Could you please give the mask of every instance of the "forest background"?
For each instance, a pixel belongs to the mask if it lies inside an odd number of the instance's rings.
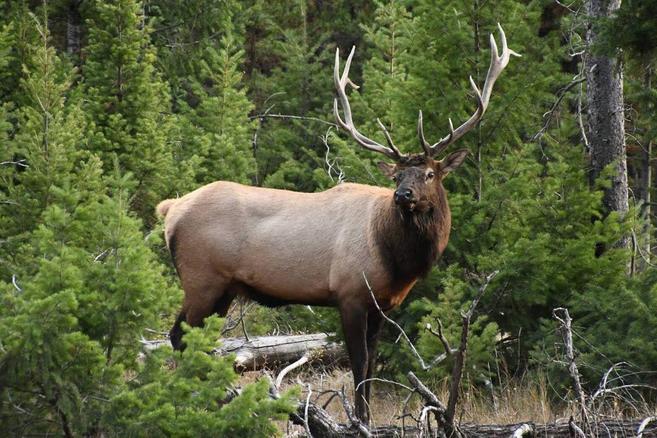
[[[468,74],[481,84],[489,62],[488,37],[502,23],[511,48],[521,54],[502,72],[483,122],[457,145],[472,151],[464,166],[446,180],[453,217],[452,237],[443,258],[392,316],[405,329],[424,357],[434,357],[442,347],[425,327],[441,320],[448,338],[457,343],[460,317],[486,274],[499,270],[479,308],[470,339],[466,378],[470,386],[499,385],[501,378],[550,380],[550,402],[559,403],[569,384],[552,309],[567,306],[573,316],[579,367],[589,390],[615,365],[616,385],[641,385],[634,394],[654,402],[657,363],[657,273],[652,263],[654,217],[651,206],[656,90],[653,84],[657,28],[655,2],[624,1],[615,19],[591,20],[582,1],[518,0],[297,1],[137,0],[15,0],[0,3],[0,429],[14,436],[41,434],[77,435],[200,435],[265,436],[277,432],[272,422],[294,409],[294,391],[277,400],[269,399],[266,381],[253,384],[229,404],[219,404],[237,378],[230,361],[204,355],[222,327],[217,319],[187,336],[188,350],[179,356],[164,348],[141,361],[139,339],[170,328],[182,295],[153,210],[157,203],[218,179],[309,192],[327,189],[343,181],[390,186],[376,168],[377,158],[337,131],[332,117],[334,52],[357,48],[351,77],[362,88],[350,94],[358,127],[371,136],[380,136],[375,120],[379,117],[404,151],[419,151],[415,128],[419,109],[424,110],[426,138],[437,139],[448,131],[448,117],[460,124],[474,109]],[[591,144],[587,136],[588,102],[583,57],[586,52],[619,59],[623,70],[625,144],[629,201],[628,211],[616,211],[603,201],[619,172],[613,164],[592,177]],[[271,311],[253,306],[245,318],[250,333],[340,332],[334,310],[292,307]],[[393,330],[384,332],[377,373],[394,379],[412,369],[434,387],[449,374],[451,362],[423,371]],[[595,25],[601,36],[594,47],[587,43],[586,29]]]

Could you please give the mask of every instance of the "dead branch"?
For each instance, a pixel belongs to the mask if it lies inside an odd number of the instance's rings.
[[[478,292],[466,313],[462,314],[462,329],[460,346],[458,350],[452,350],[442,331],[442,323],[438,321],[439,327],[437,332],[433,332],[429,324],[426,329],[439,338],[445,350],[444,357],[454,354],[456,358],[452,372],[448,405],[445,407],[431,391],[410,371],[407,376],[415,390],[422,395],[426,402],[425,406],[432,406],[436,408],[434,412],[438,425],[443,428],[447,436],[463,436],[454,422],[456,408],[466,356],[470,322],[477,306],[491,281],[495,278],[499,271],[494,271],[486,277]],[[413,352],[418,359],[423,370],[429,369],[435,361],[428,365],[423,360],[401,326],[385,314],[380,307],[364,272],[362,274],[375,306],[385,320],[394,325],[399,331],[401,336],[407,341]],[[423,421],[419,421],[419,430],[423,430]],[[423,411],[426,417],[427,411]]]
[[[533,428],[532,425],[526,423],[524,424],[523,424],[519,427],[513,432],[512,438],[520,438],[529,435],[531,436],[533,432]]]
[[[410,340],[401,326],[393,320],[386,315],[379,305],[372,289],[366,276],[365,272],[361,272],[371,297],[377,309],[381,315],[385,320],[393,325],[399,330],[400,334],[407,342],[412,351],[420,363],[421,369],[426,370],[431,367],[425,363],[423,359],[417,351],[414,345]]]
[[[647,426],[652,422],[657,422],[657,417],[653,416],[649,417],[648,417],[642,421],[637,430],[637,438],[642,438],[644,432]]]
[[[324,136],[320,136],[326,149],[325,158],[324,160],[326,164],[327,168],[327,173],[332,182],[336,182],[335,181],[332,175],[335,171],[337,179],[337,185],[343,182],[345,178],[345,175],[338,162],[338,158],[330,159],[330,155],[329,136],[332,128],[329,128]]]
[[[29,166],[26,159],[19,159],[21,160],[11,161],[4,161],[0,162],[0,165],[12,165],[21,167],[26,168],[30,167]]]
[[[309,361],[309,354],[304,354],[300,359],[289,365],[282,370],[277,377],[275,383],[275,387],[279,390],[283,379],[289,372],[301,366]]]
[[[397,438],[401,437],[416,438],[423,436],[425,432],[416,426],[399,426],[391,425],[374,427],[366,431],[355,423],[344,424],[336,421],[322,408],[310,401],[310,397],[306,397],[304,401],[300,401],[295,412],[290,415],[290,419],[293,423],[305,427],[307,423],[306,433],[315,438],[337,438],[341,437],[354,438],[365,436],[370,436],[380,438]],[[569,423],[536,424],[531,422],[526,423],[499,425],[486,425],[464,424],[460,425],[460,430],[464,436],[486,438],[500,438],[530,436],[548,436],[554,438],[571,438],[574,433]],[[657,436],[657,417],[650,417],[641,421],[637,420],[633,421],[610,420],[600,422],[599,426],[611,436],[633,436],[638,433],[638,438],[650,436]],[[354,418],[353,411],[342,391],[329,391],[341,398],[342,403],[348,418]],[[279,399],[280,395],[269,375],[263,377],[269,380],[270,396],[275,399]],[[228,391],[227,403],[241,393],[241,388],[235,388]],[[423,396],[431,399],[436,396],[428,389]],[[428,413],[440,408],[433,407],[427,410],[425,405],[425,421]],[[426,386],[419,384],[420,389]]]
[[[575,419],[571,416],[568,423],[571,434],[571,436],[575,436],[579,438],[586,438],[586,436],[583,430],[579,427],[577,425],[574,420]]]
[[[462,326],[461,341],[459,349],[455,354],[455,361],[451,378],[449,398],[447,408],[445,412],[445,416],[448,427],[453,427],[455,411],[458,400],[459,390],[461,382],[463,370],[466,361],[467,345],[470,323],[476,307],[491,281],[495,278],[499,271],[494,271],[486,277],[477,294],[473,300],[468,311],[462,315]]]
[[[415,374],[411,371],[406,375],[409,381],[418,394],[422,396],[425,401],[426,405],[433,406],[435,407],[444,414],[446,409],[445,405],[439,400],[435,394],[431,391],[419,380]]]
[[[438,327],[438,331],[437,332],[433,330],[431,324],[427,323],[426,328],[430,333],[438,338],[441,342],[445,351],[446,356],[451,356],[452,353],[457,352],[451,348],[449,342],[445,337],[443,333],[443,329],[442,322],[437,318]]]
[[[272,114],[264,113],[262,114],[257,114],[249,117],[250,120],[270,118],[287,119],[296,120],[313,121],[328,125],[336,128],[339,126],[334,123],[316,117],[281,114]]]
[[[577,85],[582,84],[586,79],[581,72],[574,77],[572,81],[557,92],[557,98],[550,108],[547,112],[542,115],[545,120],[543,125],[539,131],[529,140],[533,142],[540,139],[548,129],[556,111],[560,105],[562,101],[568,92]]]
[[[310,384],[308,384],[307,387],[308,390],[308,394],[306,400],[304,411],[304,426],[309,436],[312,437],[312,436],[308,423],[308,417],[309,405],[310,399],[312,392]]]
[[[566,356],[568,363],[568,368],[574,384],[574,390],[580,406],[581,416],[581,420],[584,424],[587,431],[591,430],[587,412],[586,397],[582,388],[580,376],[575,359],[572,335],[572,320],[567,309],[565,308],[555,308],[553,311],[553,316],[561,323],[562,327],[564,343],[566,350]],[[562,316],[558,316],[560,312]]]

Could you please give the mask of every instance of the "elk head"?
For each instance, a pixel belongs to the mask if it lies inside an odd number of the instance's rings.
[[[379,167],[385,175],[393,179],[397,186],[394,195],[395,202],[403,210],[421,213],[431,210],[435,206],[436,198],[442,189],[442,179],[450,172],[462,164],[468,152],[464,149],[452,153],[440,161],[433,158],[446,149],[479,123],[487,108],[494,83],[509,61],[510,55],[521,56],[508,48],[504,31],[498,23],[502,45],[502,52],[500,56],[493,34],[490,36],[491,54],[491,63],[481,92],[470,76],[470,82],[477,101],[477,108],[470,118],[455,130],[449,118],[450,133],[432,145],[424,137],[422,111],[419,111],[417,129],[420,145],[423,150],[421,154],[402,154],[395,145],[389,133],[381,121],[376,119],[384,135],[388,146],[383,145],[361,134],[354,125],[352,114],[346,91],[346,85],[358,88],[348,77],[351,62],[355,51],[354,46],[347,59],[342,75],[339,74],[339,49],[336,50],[334,73],[334,80],[338,95],[334,102],[334,113],[338,125],[350,134],[358,144],[369,150],[381,153],[394,160],[394,164],[380,162]],[[343,117],[339,113],[339,105],[342,105]]]

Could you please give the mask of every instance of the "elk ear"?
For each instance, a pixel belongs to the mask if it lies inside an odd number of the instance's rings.
[[[465,149],[461,149],[451,154],[445,158],[441,162],[441,170],[444,175],[454,170],[460,166],[463,162],[469,151]]]
[[[378,167],[381,171],[386,177],[391,178],[394,174],[396,170],[396,166],[397,165],[388,163],[381,161],[380,160],[377,164]]]

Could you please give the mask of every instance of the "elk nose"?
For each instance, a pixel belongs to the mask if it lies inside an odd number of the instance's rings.
[[[409,189],[405,188],[401,188],[397,190],[396,190],[394,194],[394,199],[397,204],[410,202],[412,200],[413,192]]]

